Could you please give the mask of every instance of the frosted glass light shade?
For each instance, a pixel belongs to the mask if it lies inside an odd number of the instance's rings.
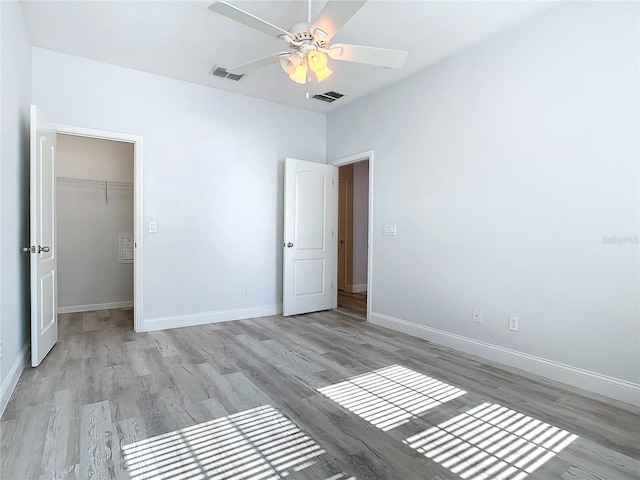
[[[333,73],[333,71],[327,67],[326,66],[323,70],[315,72],[316,74],[317,79],[318,83],[319,83],[325,79]]]
[[[294,55],[285,56],[281,57],[280,60],[281,66],[286,73],[290,75],[294,74],[297,67],[302,63],[302,59],[299,55],[293,54]]]
[[[298,65],[293,73],[288,76],[294,81],[301,84],[306,84],[307,67],[303,65]]]
[[[321,71],[327,68],[327,58],[325,54],[321,52],[317,51],[310,51],[307,56],[309,68],[316,73]]]

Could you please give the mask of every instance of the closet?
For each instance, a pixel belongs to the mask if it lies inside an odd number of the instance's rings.
[[[58,134],[56,166],[56,209],[58,269],[58,313],[66,313],[129,307],[133,307],[133,231],[134,205],[133,201],[134,151],[132,143],[122,142],[72,135]]]

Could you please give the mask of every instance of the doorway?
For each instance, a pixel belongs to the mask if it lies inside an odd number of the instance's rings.
[[[58,312],[64,315],[75,315],[84,321],[95,322],[108,317],[110,311],[115,311],[137,331],[141,331],[142,307],[141,255],[142,249],[141,209],[142,203],[142,137],[133,135],[62,125],[54,125],[58,140],[56,166],[56,201],[58,241]]]
[[[338,286],[337,301],[337,309],[361,320],[367,320],[369,284],[369,231],[370,209],[370,156],[368,155],[343,163],[333,162],[339,169],[338,208],[338,268],[337,282]]]
[[[83,320],[84,330],[97,328],[98,318],[109,318],[112,313],[120,315],[131,324],[129,328],[133,329],[133,228],[134,204],[133,200],[134,160],[134,147],[132,143],[66,134],[57,134],[56,180],[56,205],[58,278],[57,301],[59,314],[84,313],[75,320]]]

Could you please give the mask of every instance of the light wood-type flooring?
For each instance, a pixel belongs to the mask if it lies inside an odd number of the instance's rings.
[[[366,320],[367,297],[367,293],[350,293],[343,290],[338,290],[337,300],[338,310],[350,314],[363,320]]]
[[[131,309],[60,315],[60,340],[39,368],[26,368],[2,418],[0,479],[89,479],[188,480],[207,479],[437,480],[456,479],[618,480],[639,479],[640,417],[637,408],[514,370],[373,325],[334,311],[285,318],[278,316],[139,334],[134,334]]]

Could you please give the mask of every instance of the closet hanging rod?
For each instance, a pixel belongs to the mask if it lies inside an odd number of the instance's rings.
[[[70,183],[89,184],[93,184],[102,186],[106,185],[110,186],[133,187],[133,182],[125,182],[106,180],[89,179],[81,178],[67,177],[59,176],[55,178],[60,182]]]

